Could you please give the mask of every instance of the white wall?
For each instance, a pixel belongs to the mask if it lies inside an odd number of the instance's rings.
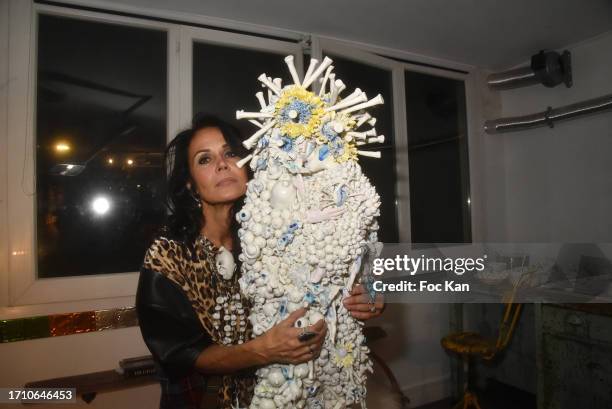
[[[488,241],[557,243],[570,242],[612,242],[612,123],[612,111],[588,117],[559,123],[553,128],[538,128],[527,131],[485,136],[485,161],[488,170],[485,174],[487,237]],[[501,108],[501,116],[508,117],[544,111],[548,106],[557,107],[612,93],[612,32],[567,48],[572,52],[574,86],[569,89],[563,86],[550,89],[540,85],[492,93],[483,92],[486,119],[498,118],[495,111]],[[493,368],[479,367],[481,378],[491,376],[526,391],[536,392],[534,314],[533,308],[527,306],[504,359]],[[499,312],[495,305],[469,306],[468,320],[472,329],[494,336],[499,320]],[[610,257],[609,246],[602,246],[602,252]],[[595,250],[582,246],[578,252]],[[576,267],[578,255],[570,267]]]
[[[555,242],[612,242],[612,138],[612,112],[594,116],[560,123],[553,128],[539,128],[527,131],[488,136],[502,140],[505,146],[505,213],[508,241]],[[560,86],[550,89],[540,86],[536,86],[501,92],[503,116],[511,116],[543,111],[548,106],[556,107],[612,93],[612,32],[597,38],[571,47],[574,79],[574,85],[570,89]],[[489,185],[496,184],[495,180],[488,180]]]

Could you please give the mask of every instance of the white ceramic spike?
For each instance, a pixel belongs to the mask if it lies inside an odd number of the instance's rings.
[[[284,59],[288,67],[291,76],[295,85],[300,86],[301,82],[298,74],[294,64],[294,57],[293,55],[289,55]]]
[[[251,154],[250,154],[249,155],[243,158],[236,163],[239,168],[242,168],[246,163],[252,159],[253,155]]]
[[[381,94],[378,94],[377,96],[368,101],[351,107],[343,110],[340,112],[346,114],[357,111],[363,109],[371,107],[375,105],[382,104],[384,103],[384,101]]]
[[[357,128],[361,127],[365,122],[372,118],[370,114],[369,113],[365,113],[363,114],[358,116],[356,127]]]
[[[279,90],[282,90],[282,79],[280,78],[274,78],[273,83],[277,86]]]
[[[334,67],[330,65],[327,69],[325,74],[322,80],[320,88],[318,95],[321,96],[325,94],[325,90],[327,82],[332,71]]]
[[[346,85],[341,81],[343,80],[338,79],[335,81],[338,89],[338,96],[345,88],[346,90]]]
[[[381,155],[380,151],[367,151],[357,150],[357,154],[362,156],[374,158],[380,158],[381,156]]]
[[[332,80],[333,84],[329,103],[332,105],[335,104],[336,101],[339,95],[346,87],[343,82],[339,79],[335,79],[337,80]]]
[[[253,119],[249,119],[248,121],[253,124],[260,128],[264,127],[263,126],[263,124],[262,124],[258,121]]]
[[[374,128],[372,128],[365,132],[364,131],[364,135],[367,136],[376,136],[377,134],[376,129]]]
[[[359,103],[367,101],[367,95],[358,88],[352,93],[352,94],[348,96],[340,102],[330,107],[325,108],[324,111],[327,112],[334,111],[346,108]]]
[[[267,105],[266,101],[265,101],[263,92],[260,91],[255,94],[255,95],[258,100],[260,105],[262,109],[266,107]]]
[[[356,139],[358,139],[365,140],[367,137],[366,132],[361,132],[349,131],[348,133],[347,131],[347,136],[350,136]]]
[[[237,112],[236,110],[236,119],[254,119],[269,118],[273,117],[273,114],[269,113],[255,112],[246,112],[242,110],[238,110]]]
[[[371,118],[368,122],[369,125],[373,127],[374,127],[377,121],[377,118]]]
[[[384,135],[380,135],[378,136],[373,138],[369,138],[367,141],[367,143],[384,143],[385,139],[385,137]]]
[[[319,66],[312,72],[311,72],[310,76],[305,76],[304,80],[302,84],[302,87],[306,89],[307,88],[313,83],[315,79],[319,77],[324,71],[328,67],[332,64],[333,60],[330,58],[326,56]]]
[[[261,74],[258,78],[259,81],[263,83],[266,87],[277,95],[280,95],[280,89],[271,81],[269,77],[266,76],[266,74]]]
[[[304,81],[311,75],[314,70],[315,67],[318,62],[319,61],[315,58],[311,58],[308,68],[304,77]]]
[[[267,132],[276,124],[276,121],[271,121],[263,127],[250,137],[247,140],[243,141],[243,147],[244,145],[247,149],[251,149],[256,142]]]
[[[329,76],[330,88],[330,93],[334,89],[336,88],[335,83],[335,73],[331,72]]]

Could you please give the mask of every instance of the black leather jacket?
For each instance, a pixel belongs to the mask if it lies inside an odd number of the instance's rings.
[[[136,301],[136,307],[142,336],[153,357],[163,371],[161,375],[171,379],[177,379],[188,376],[194,372],[194,366],[197,358],[203,349],[212,344],[210,336],[201,324],[186,294],[177,284],[158,272],[143,268],[140,273]]]

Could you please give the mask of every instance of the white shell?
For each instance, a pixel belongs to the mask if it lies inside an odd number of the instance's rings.
[[[278,368],[272,368],[267,376],[267,378],[270,384],[277,387],[282,385],[285,381],[284,375],[283,375],[281,370]]]
[[[298,378],[303,378],[307,376],[309,370],[307,364],[303,363],[304,364],[297,365],[294,369],[294,376]]]
[[[296,197],[296,191],[294,186],[287,181],[278,181],[273,187],[271,192],[270,201],[272,208],[278,209],[290,207],[293,203]]]
[[[216,265],[218,273],[226,280],[231,279],[234,273],[236,266],[232,253],[228,250],[221,246],[216,256]]]

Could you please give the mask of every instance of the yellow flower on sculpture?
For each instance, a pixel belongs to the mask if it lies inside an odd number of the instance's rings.
[[[279,119],[280,130],[285,135],[291,138],[295,138],[302,136],[305,138],[310,138],[316,135],[320,126],[321,119],[325,112],[322,107],[324,103],[320,98],[313,93],[298,86],[293,86],[283,92],[275,106],[275,114]]]

